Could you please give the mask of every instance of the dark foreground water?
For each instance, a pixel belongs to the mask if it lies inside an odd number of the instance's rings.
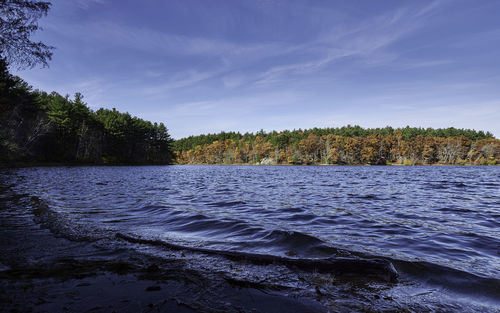
[[[289,296],[314,299],[332,311],[352,309],[362,311],[392,309],[414,311],[496,311],[500,309],[500,167],[324,167],[248,166],[150,166],[144,167],[69,167],[5,170],[0,174],[5,202],[0,213],[0,228],[13,230],[3,240],[0,270],[8,270],[21,262],[34,263],[57,257],[75,257],[75,250],[83,257],[113,260],[117,255],[140,259],[183,260],[184,268],[222,275],[240,283],[284,292]],[[397,281],[378,279],[363,272],[357,277],[353,272],[346,279],[338,269],[322,271],[314,262],[329,259],[350,260],[380,259],[392,263],[399,275]],[[48,230],[53,238],[64,238],[68,243],[50,247],[41,239],[27,237],[20,242],[8,237],[28,232],[28,228]],[[347,287],[351,288],[356,281],[356,291],[346,293]],[[84,253],[91,247],[103,252]]]

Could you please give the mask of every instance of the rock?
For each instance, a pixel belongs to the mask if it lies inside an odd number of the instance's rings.
[[[10,269],[9,267],[4,265],[5,264],[0,263],[0,272],[9,270]]]
[[[161,287],[157,285],[152,285],[154,286],[150,286],[146,288],[146,291],[157,291],[161,290]]]
[[[263,158],[260,162],[260,165],[271,165],[275,164],[273,159],[269,157],[265,157],[267,158]]]

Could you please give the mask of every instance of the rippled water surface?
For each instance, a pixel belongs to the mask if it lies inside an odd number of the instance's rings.
[[[50,224],[54,231],[74,240],[98,240],[112,237],[117,233],[140,238],[159,240],[184,246],[274,255],[295,258],[322,258],[345,253],[382,257],[392,260],[398,270],[416,276],[432,275],[449,271],[453,275],[489,280],[484,289],[496,298],[498,291],[488,289],[500,287],[500,167],[352,167],[322,166],[297,167],[277,166],[148,166],[144,167],[85,167],[29,168],[16,170],[8,176],[17,193],[35,196],[47,203],[51,213],[43,222]]]

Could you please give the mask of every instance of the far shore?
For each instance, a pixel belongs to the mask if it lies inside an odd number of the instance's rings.
[[[172,163],[174,164],[147,164],[125,163],[110,164],[80,163],[75,162],[67,163],[56,163],[52,162],[48,163],[42,162],[14,162],[16,163],[0,164],[0,169],[30,168],[31,167],[76,167],[83,166],[81,167],[92,166],[108,167],[119,166],[160,166],[181,165],[212,166],[287,166],[299,167],[318,166],[334,166],[338,167],[349,166],[372,166],[376,167],[393,166],[413,167],[414,166],[443,166],[447,167],[458,166],[476,167],[483,166],[500,166],[500,164],[442,164],[438,163],[434,164],[402,164],[398,163],[378,164],[325,164],[321,163],[317,164],[269,164],[249,163],[227,164],[223,163],[215,164],[200,163],[186,164]]]
[[[298,167],[319,166],[336,166],[340,167],[347,166],[372,166],[376,167],[393,166],[401,166],[405,167],[420,166],[468,166],[472,167],[485,166],[499,166],[500,164],[488,165],[490,164],[442,164],[438,163],[432,164],[401,164],[397,163],[379,164],[325,164],[321,163],[317,164],[269,164],[249,163],[227,164],[223,163],[213,164],[201,163],[183,164],[175,163],[172,165],[186,165],[209,166],[270,166],[294,166]]]

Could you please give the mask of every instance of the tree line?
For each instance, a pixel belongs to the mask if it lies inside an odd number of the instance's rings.
[[[9,73],[5,59],[0,59],[0,163],[7,164],[32,163],[75,163],[98,164],[170,164],[173,157],[171,146],[172,140],[164,123],[152,123],[126,113],[122,113],[114,109],[101,109],[94,111],[88,107],[80,93],[76,93],[72,99],[54,92],[50,93],[33,89],[23,80]]]
[[[405,127],[395,129],[391,127],[367,129],[357,126],[348,125],[340,128],[321,128],[276,132],[268,132],[260,131],[255,134],[251,133],[223,132],[215,134],[192,136],[175,141],[173,146],[178,164],[294,164],[298,165],[323,164],[355,165],[362,164],[383,165],[387,164],[422,165],[438,164],[477,165],[491,165],[500,164],[500,140],[494,138],[492,133],[467,129],[446,128],[442,129]]]

